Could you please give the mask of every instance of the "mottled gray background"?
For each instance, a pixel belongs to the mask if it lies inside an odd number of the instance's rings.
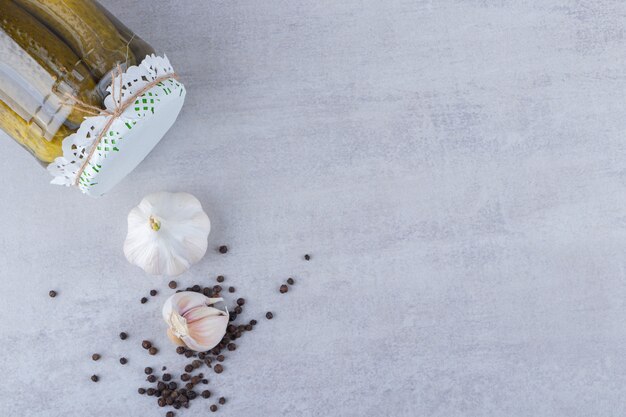
[[[0,209],[0,272],[2,277],[0,382],[0,416],[164,416],[151,400],[137,395],[144,365],[165,363],[174,369],[181,361],[167,346],[159,316],[167,280],[147,276],[125,261],[122,250],[128,212],[147,192],[182,189],[199,196],[214,223],[209,245],[229,244],[232,250],[224,257],[212,251],[179,281],[188,285],[222,272],[248,300],[247,317],[259,317],[269,308],[277,313],[274,322],[263,321],[230,358],[223,374],[211,379],[214,393],[230,399],[220,416],[611,416],[626,415],[626,282],[624,257],[626,249],[626,3],[621,1],[525,0],[497,1],[317,0],[142,1],[105,0],[106,7],[171,59],[188,88],[187,102],[176,126],[140,167],[108,196],[96,201],[71,190],[48,185],[49,175],[4,136]],[[138,344],[149,337],[163,349],[157,360],[146,355]],[[277,294],[276,287],[291,274],[298,283],[286,297]],[[183,416],[205,416],[210,402],[198,401]],[[162,294],[142,307],[138,300],[155,286]],[[88,359],[95,350],[105,355],[97,364]],[[127,343],[116,338],[121,329],[131,333]],[[120,354],[130,358],[126,368],[116,363]],[[93,372],[102,376],[99,385],[88,381]],[[54,301],[46,295],[52,287],[60,292]],[[309,264],[300,259],[307,251],[315,257]]]

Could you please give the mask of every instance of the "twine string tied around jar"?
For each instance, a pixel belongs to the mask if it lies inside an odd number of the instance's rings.
[[[90,104],[69,93],[64,93],[64,100],[63,104],[72,106],[83,112],[92,116],[99,116],[103,115],[109,117],[106,123],[92,143],[89,151],[77,173],[74,185],[79,186],[80,178],[91,158],[95,152],[101,139],[110,128],[114,121],[121,116],[124,111],[142,95],[161,82],[170,79],[178,79],[178,75],[174,73],[167,74],[156,78],[145,85],[126,100],[122,101],[123,80],[122,75],[123,71],[119,63],[111,76],[111,96],[115,107],[113,111],[97,107]],[[119,80],[119,91],[116,99],[116,81]]]

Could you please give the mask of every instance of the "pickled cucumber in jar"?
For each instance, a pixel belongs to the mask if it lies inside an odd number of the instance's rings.
[[[122,88],[141,105],[133,108],[145,112],[136,114],[132,123],[126,123],[129,129],[134,127],[132,134],[126,134],[127,140],[143,131],[152,136],[144,144],[135,139],[129,146],[125,156],[109,155],[108,151],[120,153],[122,139],[109,137],[120,132],[86,133],[96,142],[89,144],[90,156],[84,149],[80,161],[68,161],[83,164],[97,150],[98,158],[106,158],[111,167],[110,179],[101,175],[100,182],[114,183],[138,164],[173,123],[182,105],[185,93],[184,87],[175,78],[168,60],[154,55],[154,50],[94,0],[0,0],[0,129],[26,149],[44,166],[67,157],[67,151],[63,145],[65,139],[80,134],[79,128],[91,117],[105,115],[113,117],[105,98],[110,99],[115,86],[118,90],[116,106],[121,107]],[[161,105],[169,114],[162,113],[151,120],[156,105]],[[134,67],[132,76],[122,86],[123,72]],[[91,171],[85,175],[95,186],[94,175]],[[100,161],[92,167],[99,172],[102,165]],[[138,86],[135,74],[143,74]],[[138,114],[146,120],[138,124]],[[171,99],[175,92],[179,101]],[[133,97],[129,92],[136,92],[139,96]],[[96,125],[91,124],[86,128],[95,129]],[[150,115],[144,109],[152,109]],[[86,182],[84,178],[75,184]],[[107,123],[108,128],[116,123]],[[71,145],[70,152],[77,146]]]
[[[46,25],[66,43],[83,61],[98,80],[105,78],[118,62],[124,68],[138,63],[137,56],[141,59],[147,54],[154,52],[151,47],[137,37],[99,4],[91,0],[14,0],[21,6]]]

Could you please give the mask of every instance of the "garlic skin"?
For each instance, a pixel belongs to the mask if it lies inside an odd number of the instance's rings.
[[[210,221],[197,198],[190,194],[183,193],[158,192],[147,196],[128,214],[128,231],[124,246],[124,254],[129,262],[140,267],[149,274],[173,276],[179,275],[187,270],[194,263],[198,262],[206,253],[210,228]]]
[[[169,327],[167,333],[169,338],[175,343],[196,351],[206,351],[216,346],[221,340],[225,334],[229,319],[229,313],[210,306],[224,300],[220,298],[209,298],[200,293],[185,291],[173,295],[166,300],[162,310],[163,317]]]

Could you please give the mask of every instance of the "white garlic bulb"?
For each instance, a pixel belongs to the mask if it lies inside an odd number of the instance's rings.
[[[197,198],[190,194],[184,193],[157,192],[146,196],[139,205],[131,210],[128,216],[128,232],[124,245],[124,253],[129,262],[140,267],[150,274],[174,276],[183,273],[194,263],[200,260],[206,252],[208,243],[207,238],[210,231],[210,221]]]
[[[187,291],[173,294],[164,304],[162,312],[163,317],[169,327],[167,332],[168,336],[174,343],[185,346],[196,351],[206,351],[217,345],[224,336],[229,320],[229,313],[211,306],[223,300],[222,298],[209,298],[199,293]]]

